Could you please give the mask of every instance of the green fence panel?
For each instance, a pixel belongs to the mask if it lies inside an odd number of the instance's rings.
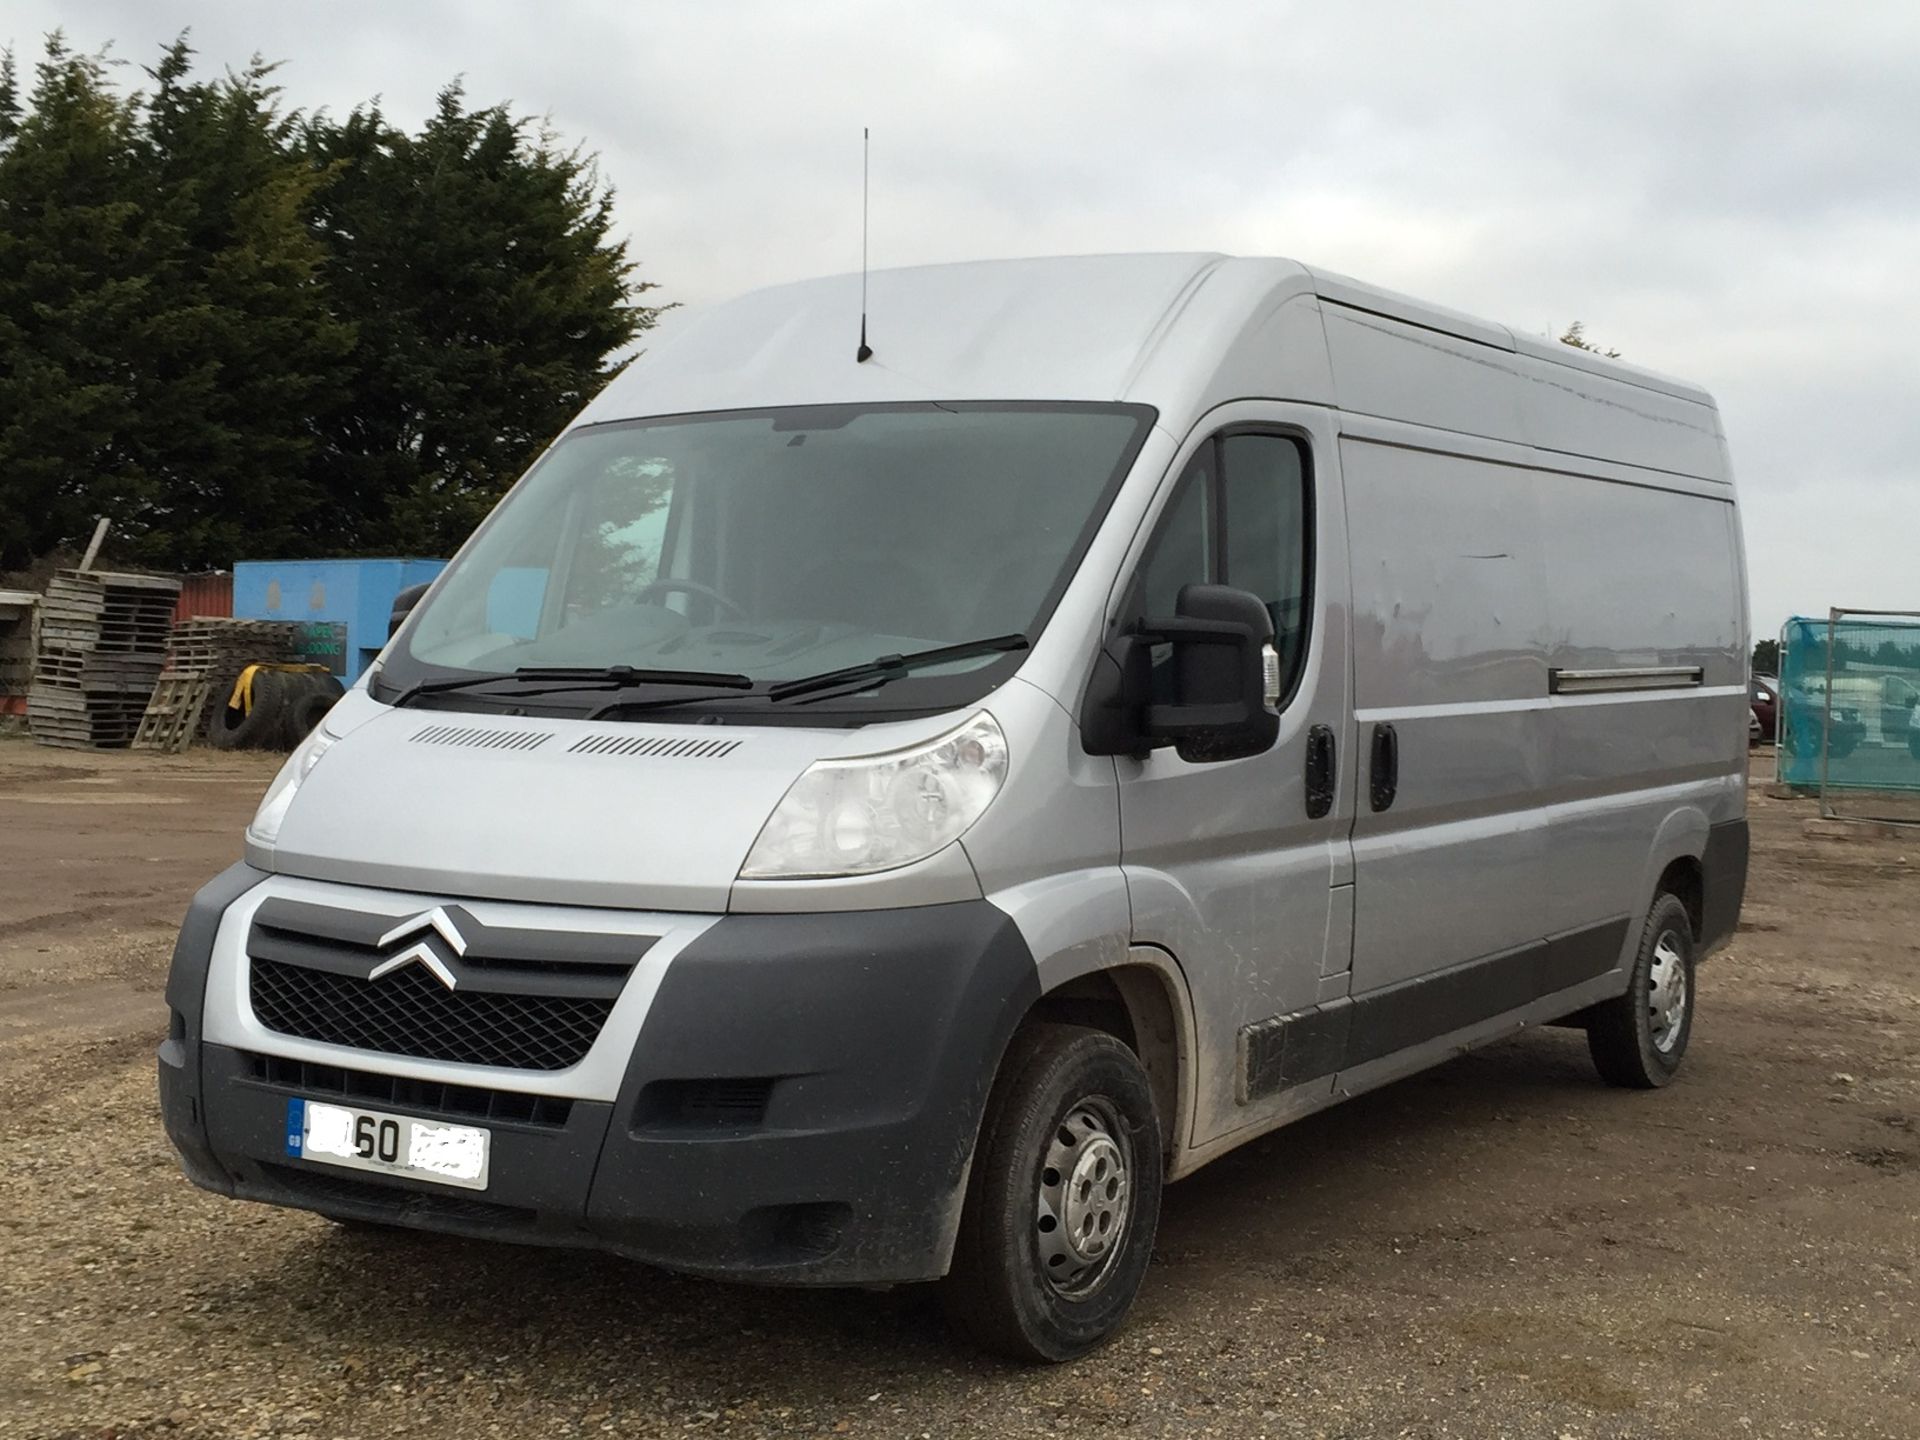
[[[1780,642],[1778,775],[1781,780],[1796,787],[1831,792],[1920,792],[1920,619],[1837,612],[1831,619],[1793,618],[1783,629]]]

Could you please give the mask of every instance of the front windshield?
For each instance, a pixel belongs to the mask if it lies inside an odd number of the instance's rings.
[[[746,676],[757,689],[874,659],[990,637],[1036,635],[1090,538],[1152,419],[1142,406],[967,403],[837,407],[726,413],[583,427],[555,446],[484,525],[410,623],[380,676],[388,695],[422,681],[525,668],[614,666]],[[929,681],[998,669],[999,652],[947,662],[885,691],[892,704],[929,703]],[[542,709],[590,708],[592,695],[543,697]],[[445,702],[493,709],[482,687]]]

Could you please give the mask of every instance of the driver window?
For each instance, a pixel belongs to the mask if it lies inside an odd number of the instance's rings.
[[[1162,518],[1136,582],[1131,619],[1161,618],[1174,616],[1179,591],[1188,584],[1208,582],[1217,571],[1214,541],[1213,447],[1208,446],[1191,462]]]
[[[1181,587],[1195,583],[1225,583],[1253,592],[1265,602],[1275,627],[1274,645],[1281,661],[1282,693],[1290,691],[1303,663],[1309,613],[1308,497],[1303,446],[1294,439],[1274,434],[1241,433],[1218,437],[1201,447],[1182,476],[1139,569],[1121,619],[1128,629],[1146,620],[1173,617]],[[1170,647],[1154,646],[1155,698],[1168,699]]]
[[[1128,629],[1145,620],[1174,616],[1180,589],[1189,584],[1206,583],[1217,570],[1215,534],[1214,446],[1208,445],[1190,463],[1165,511],[1137,576],[1128,612]],[[1173,699],[1170,645],[1157,644],[1151,647],[1152,689],[1155,701],[1165,703]]]
[[[1253,592],[1265,602],[1274,626],[1274,646],[1280,660],[1281,694],[1290,692],[1304,656],[1307,591],[1306,496],[1302,448],[1295,440],[1276,435],[1244,433],[1227,436],[1220,443],[1224,474],[1224,506],[1226,526],[1225,583]]]

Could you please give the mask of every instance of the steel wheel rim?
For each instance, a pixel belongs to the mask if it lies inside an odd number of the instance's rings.
[[[1131,1139],[1116,1109],[1104,1098],[1091,1098],[1074,1105],[1052,1134],[1041,1165],[1037,1191],[1035,1232],[1041,1272],[1050,1288],[1065,1296],[1083,1295],[1100,1286],[1120,1251],[1131,1213],[1133,1154]]]
[[[1662,933],[1655,945],[1649,977],[1648,1014],[1650,1036],[1655,1049],[1662,1054],[1670,1054],[1677,1045],[1684,1030],[1690,1001],[1690,985],[1683,944],[1675,933],[1670,930]]]

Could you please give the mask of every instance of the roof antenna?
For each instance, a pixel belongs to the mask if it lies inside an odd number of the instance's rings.
[[[868,215],[870,152],[870,129],[863,126],[863,155],[861,311],[860,339],[856,354],[856,363],[863,363],[872,357],[873,351],[867,340]]]

